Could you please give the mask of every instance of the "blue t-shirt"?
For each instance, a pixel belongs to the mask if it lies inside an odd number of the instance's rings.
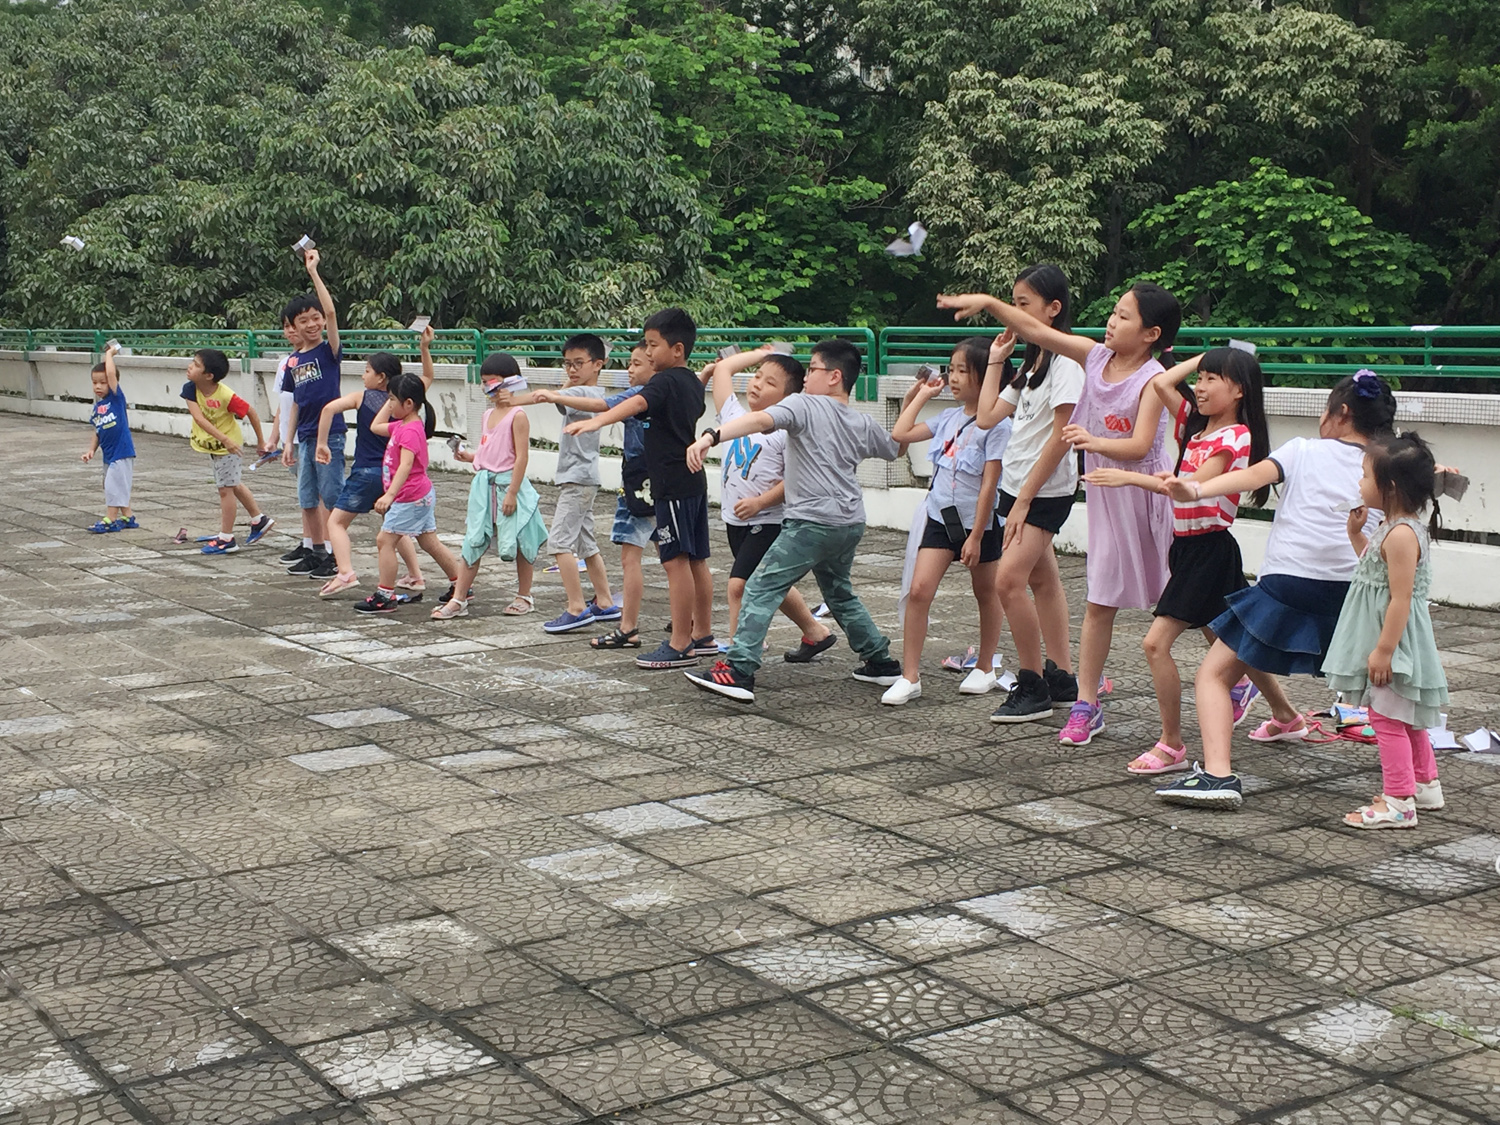
[[[106,464],[137,456],[129,428],[126,398],[122,388],[117,384],[115,389],[96,401],[91,416],[91,421],[95,427],[101,453]]]
[[[641,461],[645,456],[644,434],[645,426],[640,416],[636,415],[626,419],[623,423],[624,430],[623,445],[624,461],[629,462]],[[640,393],[642,388],[637,385],[604,398],[606,409],[611,409],[617,405]]]
[[[297,442],[316,442],[322,407],[341,396],[341,352],[336,356],[326,339],[310,351],[294,353],[289,357],[279,390],[291,390],[298,409],[298,423],[296,437]],[[345,433],[347,427],[342,414],[334,416],[329,434]]]
[[[978,504],[985,465],[992,461],[1001,461],[1011,433],[1010,419],[987,431],[979,428],[975,416],[965,414],[961,408],[955,407],[943,411],[928,423],[932,436],[929,447],[929,457],[933,466],[932,482],[927,498],[928,517],[936,522],[942,523],[942,509],[949,506],[957,508],[964,527],[971,530]]]
[[[370,426],[388,399],[387,391],[365,389],[357,413],[357,422],[354,450],[353,469],[381,467],[389,439],[371,432]]]

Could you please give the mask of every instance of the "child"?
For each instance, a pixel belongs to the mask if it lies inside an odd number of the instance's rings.
[[[391,353],[377,352],[367,358],[363,375],[364,390],[340,397],[322,407],[318,423],[315,457],[319,465],[331,464],[333,454],[328,442],[333,420],[352,408],[357,411],[354,459],[328,520],[328,536],[338,572],[321,587],[320,597],[331,597],[360,584],[352,565],[352,553],[348,530],[356,515],[373,510],[374,501],[383,491],[383,462],[388,440],[371,430],[388,400],[389,383],[402,371],[401,362]],[[396,548],[408,572],[398,583],[398,588],[411,591],[410,600],[420,600],[425,587],[412,539],[402,536]],[[429,325],[420,337],[423,388],[429,391],[435,374],[430,351],[433,331]]]
[[[1221,475],[1208,482],[1172,480],[1168,489],[1174,501],[1194,502],[1282,483],[1283,487],[1256,585],[1226,596],[1227,610],[1209,625],[1217,638],[1195,676],[1195,699],[1203,745],[1203,763],[1189,775],[1155,792],[1158,797],[1176,803],[1237,809],[1243,802],[1241,782],[1231,769],[1231,739],[1234,722],[1233,686],[1250,670],[1270,674],[1256,679],[1273,713],[1249,737],[1256,741],[1302,740],[1307,726],[1275,681],[1275,675],[1319,674],[1356,566],[1341,507],[1359,498],[1366,444],[1391,431],[1397,404],[1388,386],[1369,370],[1343,378],[1330,393],[1316,439],[1294,438],[1245,470]]]
[[[1077,679],[1072,673],[1068,605],[1052,542],[1072,512],[1078,485],[1077,459],[1062,434],[1082,393],[1086,374],[1076,360],[1027,343],[1017,376],[1010,359],[1017,337],[1010,330],[992,342],[978,409],[978,426],[988,429],[1013,416],[1014,429],[1006,446],[997,510],[1004,523],[1001,558],[997,570],[997,587],[1019,660],[1028,689],[1011,693],[990,718],[995,723],[1014,723],[1046,716],[1057,705],[1069,705],[1077,699]],[[1044,324],[1065,332],[1071,327],[1070,291],[1066,275],[1052,264],[1030,265],[1019,273],[1011,291],[1015,307]],[[1044,706],[1035,685],[1040,679],[1050,700]]]
[[[1156,617],[1143,642],[1157,698],[1162,732],[1154,747],[1131,761],[1126,768],[1131,774],[1152,775],[1190,769],[1181,732],[1181,680],[1171,650],[1177,638],[1187,629],[1202,628],[1211,644],[1214,638],[1206,626],[1224,612],[1226,596],[1246,586],[1239,546],[1229,530],[1237,513],[1238,493],[1203,502],[1174,504],[1174,536],[1168,555],[1170,576],[1154,612]],[[1157,376],[1152,387],[1176,423],[1180,455],[1176,473],[1200,484],[1264,459],[1269,449],[1260,366],[1251,353],[1235,348],[1216,348]],[[1104,487],[1131,485],[1166,496],[1168,483],[1159,477],[1101,467],[1084,476],[1088,484]],[[1191,405],[1180,389],[1180,381],[1195,369],[1198,373]],[[1262,488],[1251,498],[1257,506],[1265,502],[1268,490]]]
[[[1343,823],[1359,829],[1415,828],[1418,810],[1440,810],[1444,804],[1427,728],[1439,726],[1449,696],[1427,603],[1431,585],[1428,530],[1416,518],[1431,504],[1436,525],[1435,462],[1429,446],[1413,432],[1378,439],[1367,444],[1359,493],[1365,505],[1352,510],[1347,521],[1348,536],[1359,560],[1323,665],[1331,688],[1367,707],[1381,758],[1383,791],[1368,805],[1346,815]],[[1385,518],[1367,539],[1363,530],[1370,507],[1382,509]]]
[[[1103,344],[1049,327],[1006,303],[985,295],[939,296],[939,307],[953,308],[957,319],[988,310],[1025,340],[1083,364],[1086,377],[1083,392],[1061,437],[1085,455],[1085,469],[1112,467],[1149,475],[1170,469],[1165,447],[1166,419],[1161,403],[1150,390],[1150,381],[1164,369],[1153,353],[1169,351],[1182,317],[1179,303],[1169,292],[1152,283],[1138,283],[1119,298],[1109,319]],[[1079,695],[1058,738],[1061,743],[1084,746],[1105,729],[1099,690],[1118,608],[1150,608],[1165,587],[1172,523],[1171,507],[1165,498],[1135,490],[1126,492],[1088,487],[1087,603],[1080,641]],[[1021,721],[1051,713],[1050,693],[1040,677],[1018,677],[1015,716],[1000,721]]]
[[[784,512],[784,469],[786,434],[774,431],[766,434],[749,434],[734,439],[723,453],[720,507],[733,560],[728,583],[729,636],[735,635],[746,583],[781,532]],[[805,370],[796,358],[763,347],[737,354],[708,365],[719,425],[748,413],[733,390],[733,374],[759,364],[746,392],[750,411],[760,411],[803,389]],[[784,655],[787,662],[806,663],[835,644],[837,637],[815,617],[794,586],[780,608],[802,630],[800,647]]]
[[[669,308],[649,316],[644,327],[645,352],[655,373],[640,391],[604,413],[567,425],[565,434],[589,433],[638,414],[646,417],[644,449],[657,522],[653,535],[668,582],[673,627],[671,636],[654,651],[636,658],[638,667],[664,669],[695,665],[699,656],[717,653],[717,642],[712,634],[713,578],[708,564],[709,548],[706,476],[700,464],[689,467],[685,451],[694,443],[694,426],[704,410],[703,387],[696,374],[685,366],[696,340],[696,325],[685,309]]]
[[[941,579],[955,559],[970,569],[972,587],[979,606],[980,634],[976,665],[959,687],[960,694],[986,694],[997,685],[994,656],[1003,620],[996,577],[1001,551],[1001,527],[994,511],[1004,452],[1013,427],[1008,419],[985,431],[977,425],[978,396],[989,358],[990,339],[972,336],[960,342],[952,353],[947,382],[958,405],[943,411],[925,424],[917,421],[919,410],[942,390],[943,379],[921,380],[911,389],[891,436],[900,443],[928,441],[933,472],[926,500],[926,518],[906,606],[903,639],[903,675],[881,697],[882,704],[900,705],[921,696],[920,664],[931,604]]]
[[[784,528],[747,583],[738,626],[728,653],[706,675],[687,674],[698,687],[744,702],[754,702],[754,676],[762,661],[763,641],[773,615],[795,583],[811,570],[833,615],[863,663],[853,672],[854,679],[889,687],[899,678],[902,667],[889,657],[889,644],[854,591],[849,576],[865,525],[862,490],[856,475],[860,462],[872,456],[891,462],[905,450],[872,418],[851,408],[847,399],[858,378],[862,357],[849,341],[834,339],[818,343],[805,374],[804,390],[758,412],[746,413],[704,433],[687,451],[689,468],[698,469],[707,450],[721,441],[777,429],[787,432]]]
[[[618,620],[621,609],[615,605],[603,560],[595,538],[593,504],[599,488],[599,441],[596,431],[570,433],[565,427],[559,445],[555,481],[559,487],[547,547],[557,566],[568,602],[562,614],[542,624],[548,633],[565,633],[589,627],[594,621]],[[595,398],[598,380],[608,354],[603,340],[593,333],[581,333],[566,339],[562,349],[567,383],[559,391],[538,391],[514,395],[502,390],[494,400],[499,409],[545,401],[554,402],[567,423],[587,419],[588,415],[565,404],[572,397]],[[577,566],[577,559],[584,559],[595,596],[585,603]]]
[[[233,535],[237,500],[252,519],[246,543],[259,542],[275,521],[262,513],[248,487],[242,483],[242,432],[239,419],[248,417],[255,434],[259,453],[269,452],[270,446],[265,440],[260,419],[254,408],[222,384],[230,369],[227,355],[216,349],[198,350],[189,364],[181,395],[192,418],[190,441],[193,450],[210,455],[220,500],[220,532],[208,539],[200,552],[206,555],[230,554],[240,550]]]
[[[548,532],[539,511],[539,498],[526,473],[529,456],[529,419],[521,406],[487,408],[482,418],[479,449],[456,451],[456,459],[472,463],[475,473],[470,489],[459,571],[452,597],[432,613],[432,619],[442,621],[469,615],[469,596],[485,552],[493,545],[501,560],[515,560],[519,593],[501,613],[511,616],[527,615],[535,605],[531,594],[535,561]],[[486,357],[481,368],[481,388],[492,401],[524,391],[526,385],[514,356],[497,352]]]
[[[327,579],[336,577],[338,569],[327,533],[327,518],[340,496],[345,474],[344,450],[346,425],[341,412],[333,417],[326,441],[331,457],[321,465],[314,456],[322,408],[340,397],[342,351],[334,303],[319,273],[320,252],[309,248],[303,258],[316,293],[297,296],[283,309],[283,320],[291,324],[296,351],[290,357],[277,390],[293,392],[294,399],[288,419],[297,444],[286,443],[283,450],[283,464],[297,467],[299,504],[303,515],[303,543],[283,558],[289,573]]]
[[[423,381],[415,375],[400,372],[389,383],[387,407],[391,421],[375,421],[371,425],[372,432],[389,438],[383,460],[384,493],[374,501],[374,510],[385,516],[377,541],[379,556],[379,586],[371,595],[353,607],[359,613],[391,613],[401,606],[394,593],[397,568],[396,540],[402,536],[411,536],[456,584],[457,565],[450,551],[438,539],[435,518],[435,491],[427,472],[429,460],[427,442],[435,426],[435,417],[427,402]]]
[[[102,362],[94,367],[91,374],[95,402],[91,415],[94,430],[89,447],[81,457],[82,462],[89,462],[97,451],[103,452],[106,516],[87,529],[94,533],[107,533],[140,528],[131,510],[131,497],[135,451],[129,427],[127,401],[119,383],[115,360],[118,344],[111,342],[105,351]]]

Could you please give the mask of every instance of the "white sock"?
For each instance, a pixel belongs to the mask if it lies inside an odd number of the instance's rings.
[[[323,550],[327,553],[332,554],[332,546],[331,541],[326,541],[323,545]]]
[[[303,547],[307,549],[314,549],[314,543],[311,537],[304,537],[302,541]]]

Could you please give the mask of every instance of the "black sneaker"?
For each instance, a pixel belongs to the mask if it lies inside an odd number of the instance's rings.
[[[720,660],[706,673],[685,673],[686,677],[697,686],[735,700],[748,703],[754,701],[754,676],[736,672],[727,662]]]
[[[401,603],[393,596],[386,595],[377,590],[364,599],[353,606],[356,612],[370,614],[395,612]]]
[[[306,576],[312,574],[321,564],[324,557],[315,552],[310,551],[296,562],[287,566],[287,572],[292,575]]]
[[[1184,776],[1170,784],[1155,791],[1155,795],[1168,803],[1227,809],[1238,809],[1244,803],[1241,782],[1237,775],[1217,776],[1206,773],[1199,763],[1194,763],[1192,773]]]
[[[1018,672],[1016,685],[1011,688],[1006,700],[989,718],[995,723],[1017,723],[1037,720],[1050,716],[1053,705],[1046,682],[1042,676],[1033,671],[1023,669]]]
[[[819,655],[835,645],[837,641],[837,635],[831,632],[820,642],[809,642],[806,638],[802,639],[797,649],[785,651],[783,659],[787,663],[810,663]]]
[[[886,687],[892,686],[901,675],[901,665],[895,660],[888,659],[880,661],[867,661],[852,672],[853,679]]]
[[[306,573],[310,578],[326,580],[336,576],[339,572],[337,563],[332,555],[323,555],[315,559],[315,567]]]
[[[451,582],[438,605],[445,605],[454,599],[456,592],[456,583]],[[471,587],[468,592],[467,601],[472,601],[474,598],[474,589]],[[419,596],[418,598],[412,600],[420,600]]]
[[[1069,706],[1078,699],[1078,686],[1076,676],[1071,673],[1062,671],[1052,659],[1046,659],[1042,676],[1051,698],[1053,707]]]
[[[289,566],[298,562],[314,552],[303,544],[299,544],[292,549],[281,556],[280,561]]]

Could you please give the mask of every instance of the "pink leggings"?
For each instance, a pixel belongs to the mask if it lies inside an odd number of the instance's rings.
[[[1427,732],[1410,726],[1400,721],[1379,714],[1371,707],[1368,712],[1371,725],[1376,735],[1383,776],[1383,792],[1391,797],[1410,798],[1415,794],[1415,782],[1427,783],[1437,779],[1437,765]]]

